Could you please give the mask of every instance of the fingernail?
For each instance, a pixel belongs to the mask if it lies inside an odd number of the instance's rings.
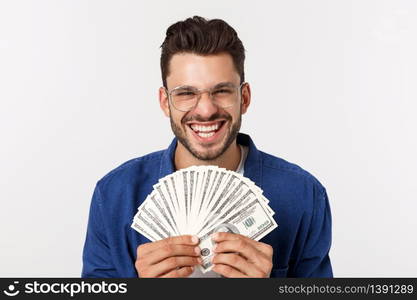
[[[200,257],[197,259],[200,265],[201,263],[202,265],[203,261]]]
[[[200,255],[200,253],[201,251],[199,247],[195,247],[194,249],[196,254],[199,255]]]
[[[197,244],[199,242],[199,238],[196,236],[192,236],[192,238],[191,239],[194,244]]]
[[[215,244],[212,249],[212,251],[216,252],[217,246],[217,244]]]
[[[215,254],[211,259],[212,264],[214,260],[214,259],[216,256]]]

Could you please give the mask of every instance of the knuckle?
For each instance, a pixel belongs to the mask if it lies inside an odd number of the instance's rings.
[[[149,277],[149,265],[148,265],[142,260],[137,260],[135,263],[135,267],[140,278],[141,277]]]
[[[177,236],[171,236],[167,238],[167,243],[170,244],[176,244],[181,237]]]
[[[136,259],[135,266],[135,267],[137,271],[141,270],[141,261],[137,260]]]
[[[216,249],[215,247],[215,252],[219,253],[223,252],[223,243],[216,243],[215,245]]]
[[[212,257],[212,263],[215,264],[218,262],[219,254],[215,255]]]
[[[139,277],[146,278],[144,277],[149,277],[149,273],[147,268],[142,268],[144,269],[139,269],[138,271]]]
[[[232,275],[232,268],[229,266],[223,265],[220,267],[222,267],[224,275],[228,277]]]
[[[247,240],[245,239],[249,238],[241,234],[234,233],[232,233],[240,239]]]
[[[221,240],[225,239],[226,235],[226,233],[224,232],[217,232],[217,238]]]
[[[239,256],[235,254],[232,254],[230,257],[230,262],[233,264],[237,264],[240,260]]]
[[[181,244],[185,243],[187,241],[187,237],[183,235],[181,236],[176,236],[174,240],[174,236],[172,242],[176,241],[176,243]]]
[[[195,249],[194,251],[194,247],[190,246],[181,246],[181,251],[185,254],[183,255],[191,256],[195,256],[196,254]]]
[[[164,246],[165,245],[169,245],[172,244],[172,239],[174,238],[171,237],[167,237],[169,238],[165,238],[163,241]]]
[[[264,254],[262,252],[255,250],[257,251],[254,251],[252,258],[253,261],[259,261],[263,263],[263,261],[265,261],[266,260]]]
[[[180,277],[178,275],[178,271],[176,270],[174,270],[170,272],[165,276],[168,277]]]
[[[246,246],[246,242],[244,240],[240,239],[237,241],[237,247],[240,248],[244,248]]]
[[[268,259],[265,259],[264,257],[264,266],[268,268],[268,269],[272,269],[273,263],[272,265],[272,260]]]
[[[143,269],[146,265],[145,261],[143,259],[139,259],[135,261],[135,266],[137,270],[139,270]]]
[[[177,257],[170,257],[167,261],[167,265],[171,268],[173,268],[177,267],[179,262]]]
[[[174,267],[176,267],[180,265],[181,264],[181,260],[177,257],[173,257],[173,259],[172,259]]]
[[[177,269],[173,271],[172,272],[172,277],[178,278],[179,277],[183,277],[182,272],[182,270],[181,269]]]
[[[191,243],[191,236],[189,235],[184,235],[180,237],[180,242],[186,244]]]
[[[140,256],[142,253],[147,247],[149,243],[144,243],[146,244],[142,244],[137,247],[137,256]]]
[[[173,246],[171,244],[167,243],[165,243],[162,247],[162,252],[163,250],[164,254],[168,255],[172,253],[173,249]]]
[[[268,244],[263,244],[265,245],[266,253],[270,256],[274,255],[273,254],[273,248],[272,246]]]
[[[258,269],[259,277],[269,277],[269,275],[272,269],[273,265],[271,261],[265,261],[267,262],[262,262],[262,266],[261,264]]]
[[[268,261],[267,266],[268,270],[271,271],[273,267],[273,263],[270,261]]]
[[[183,276],[187,276],[192,273],[192,268],[188,267],[184,267],[184,268],[179,269],[177,273],[182,277]]]

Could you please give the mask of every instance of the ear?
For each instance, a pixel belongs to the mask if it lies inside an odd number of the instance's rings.
[[[162,110],[167,117],[170,117],[169,102],[168,96],[165,88],[164,87],[160,87],[159,90],[159,100],[160,106]]]
[[[241,96],[242,94],[241,107],[241,113],[244,114],[245,114],[251,102],[251,92],[249,83],[244,83],[242,87]]]

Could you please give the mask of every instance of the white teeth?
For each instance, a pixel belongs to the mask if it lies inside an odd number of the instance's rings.
[[[207,126],[195,125],[196,124],[191,125],[191,127],[194,131],[203,132],[207,132],[216,131],[219,127],[219,123],[217,123],[211,126]]]
[[[206,138],[210,137],[214,135],[214,132],[206,133],[202,132],[198,132],[198,135],[201,137]]]

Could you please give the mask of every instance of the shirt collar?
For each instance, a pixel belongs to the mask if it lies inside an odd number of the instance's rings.
[[[248,152],[246,160],[244,167],[244,176],[250,179],[262,188],[261,176],[262,170],[262,157],[260,151],[256,147],[249,135],[241,133],[239,133],[237,137],[237,143],[248,147]],[[175,151],[177,144],[177,140],[178,139],[174,138],[169,146],[163,153],[160,165],[159,178],[164,177],[174,172],[175,172],[174,163],[174,157]]]

